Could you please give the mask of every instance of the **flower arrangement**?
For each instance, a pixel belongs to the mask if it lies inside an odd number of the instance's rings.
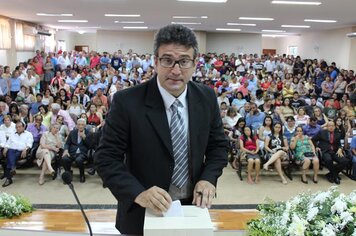
[[[271,200],[268,201],[266,205],[259,205],[258,210],[260,211],[261,217],[248,222],[249,236],[312,236],[316,235],[327,236],[356,236],[356,190],[347,195],[339,192],[337,187],[331,187],[328,191],[313,193],[304,193],[300,194],[286,202],[276,203]]]
[[[0,218],[12,218],[12,217],[21,215],[23,213],[28,212],[32,212],[33,208],[32,204],[26,199],[24,197],[18,196],[13,196],[4,192],[0,192]]]

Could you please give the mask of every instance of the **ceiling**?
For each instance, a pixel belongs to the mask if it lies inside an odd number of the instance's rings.
[[[295,34],[331,29],[350,27],[356,25],[355,9],[356,5],[356,0],[318,0],[323,3],[319,6],[272,5],[270,0],[230,0],[226,3],[205,3],[179,2],[175,0],[45,0],[30,0],[26,1],[20,0],[0,0],[1,5],[0,14],[8,17],[45,25],[53,28],[87,32],[98,30],[124,30],[122,26],[147,26],[149,31],[155,30],[174,21],[179,22],[200,22],[200,25],[186,25],[196,30],[211,32],[216,32],[216,28],[239,28],[242,32],[259,33],[263,30],[284,30],[288,33]],[[53,17],[37,16],[36,13],[72,13],[73,17]],[[239,20],[238,17],[265,17],[274,18],[274,21],[251,21]],[[141,14],[138,18],[105,17],[104,14]],[[304,22],[304,19],[320,19],[337,20],[337,23],[320,23]],[[310,29],[281,28],[281,24],[294,25],[311,25]],[[207,19],[173,19],[172,16],[207,16]],[[57,20],[88,20],[88,23],[58,23]],[[228,26],[228,23],[255,23],[256,27],[246,26]],[[117,21],[144,21],[144,24],[129,24],[113,23]]]

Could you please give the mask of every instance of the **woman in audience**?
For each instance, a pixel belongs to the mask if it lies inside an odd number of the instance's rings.
[[[289,116],[283,124],[283,133],[287,140],[289,145],[293,136],[294,138],[295,132],[296,134],[296,129],[297,125],[295,124],[295,120],[293,116]]]
[[[259,129],[258,133],[259,143],[259,147],[262,151],[264,147],[264,142],[267,137],[271,134],[273,125],[273,121],[271,116],[266,116],[264,119],[263,124]]]
[[[25,104],[24,104],[19,107],[19,115],[20,121],[26,125],[33,122],[33,118],[30,112],[29,113],[29,109],[27,105]]]
[[[95,127],[99,126],[102,122],[103,118],[102,119],[102,114],[99,112],[97,112],[97,107],[93,104],[89,106],[89,109],[87,113],[87,124]]]
[[[297,111],[297,115],[294,116],[295,122],[296,122],[296,126],[303,126],[307,124],[308,124],[309,117],[310,116],[306,115],[305,109],[303,107],[299,107]]]
[[[49,87],[52,94],[57,94],[60,88],[60,80],[62,80],[60,76],[60,72],[57,72],[57,76],[52,79],[50,84]]]
[[[12,134],[14,134],[16,131],[15,123],[13,123],[10,115],[5,115],[3,120],[4,122],[0,127],[0,131],[3,131],[5,134],[7,140]]]
[[[230,107],[227,112],[226,116],[224,118],[223,122],[227,130],[232,130],[233,126],[234,127],[241,116],[240,114],[236,112],[236,110],[232,107]]]
[[[237,122],[233,129],[229,132],[228,136],[231,144],[231,150],[232,158],[231,163],[233,168],[236,169],[237,169],[235,154],[237,154],[239,149],[240,149],[239,143],[239,139],[243,133],[246,124],[245,119],[241,117]]]
[[[21,87],[21,83],[20,74],[18,70],[15,70],[12,74],[11,78],[10,79],[10,93],[12,100],[15,100],[19,91],[20,91]]]
[[[349,99],[347,99],[345,104],[343,108],[343,110],[345,110],[347,114],[347,116],[349,120],[353,120],[355,117],[355,108],[351,102],[351,100]]]
[[[44,95],[42,99],[42,104],[45,105],[49,106],[53,103],[53,99],[54,100],[50,89],[45,89]]]
[[[350,121],[347,116],[347,114],[345,110],[341,109],[340,111],[339,109],[338,116],[336,117],[341,118],[342,124],[345,130],[347,135],[351,135],[352,130],[352,126]]]
[[[9,114],[11,117],[15,114],[19,115],[19,108],[17,104],[18,103],[13,103],[9,105]]]
[[[234,98],[231,104],[234,107],[236,107],[236,111],[239,111],[241,107],[243,107],[246,102],[247,102],[245,98],[243,98],[243,96],[242,92],[237,92],[236,94],[236,98]]]
[[[80,115],[84,110],[83,105],[78,103],[78,97],[75,95],[73,95],[71,101],[71,102],[67,108],[68,111],[72,118],[76,118],[74,120],[76,124],[76,120],[77,120]]]
[[[338,117],[336,117],[334,121],[335,123],[335,132],[336,132],[340,133],[341,137],[341,139],[345,140],[346,135],[346,131],[350,131],[349,130],[345,130],[345,129],[342,118]]]
[[[347,85],[347,81],[345,79],[344,81],[344,76],[341,74],[338,75],[333,88],[334,93],[338,94],[337,95],[337,100],[341,100],[342,97],[345,92],[345,89]]]
[[[288,153],[287,153],[289,148],[287,139],[283,134],[282,130],[282,126],[279,122],[273,125],[273,130],[272,135],[266,138],[264,147],[267,152],[269,153],[266,155],[271,157],[268,160],[263,166],[264,170],[268,170],[269,165],[274,163],[275,168],[277,171],[280,177],[283,184],[287,184],[288,183],[285,177],[284,176],[282,169],[282,161],[286,160],[288,157]]]
[[[318,107],[314,107],[314,117],[318,118],[317,119],[317,124],[321,126],[323,128],[324,128],[328,125],[327,124],[328,119],[324,113],[322,113],[321,109]]]
[[[9,66],[5,66],[4,68],[4,72],[2,76],[4,79],[8,79],[11,78],[11,70]]]
[[[64,144],[66,139],[69,134],[69,130],[68,126],[64,124],[64,120],[63,116],[58,115],[56,120],[56,124],[60,125],[59,126],[59,134],[61,138],[61,142]]]
[[[42,185],[45,183],[44,176],[47,170],[53,178],[57,175],[51,164],[52,161],[56,154],[58,154],[63,147],[63,142],[62,144],[61,138],[58,132],[59,132],[59,126],[58,124],[54,124],[50,126],[50,131],[45,132],[42,136],[40,140],[40,144],[38,149],[36,153],[37,163],[39,167],[42,167],[41,173],[39,179],[39,184]]]
[[[47,129],[49,129],[51,124],[52,112],[48,110],[48,106],[46,105],[40,105],[38,109],[39,109],[39,114],[41,114],[43,120],[42,123]]]
[[[54,67],[51,61],[51,58],[47,56],[46,61],[43,67],[44,71],[44,75],[43,88],[46,89],[47,89],[49,84],[53,78],[54,76]]]
[[[66,110],[70,103],[70,99],[68,95],[67,97],[67,93],[66,90],[62,88],[63,89],[60,89],[58,93],[58,97],[61,98],[62,102],[63,109]]]
[[[294,156],[297,164],[301,165],[302,167],[302,173],[301,180],[304,184],[308,184],[306,173],[308,170],[311,163],[313,163],[313,171],[314,169],[313,181],[314,183],[318,183],[319,160],[316,154],[315,148],[312,141],[311,140],[308,136],[304,135],[303,134],[303,128],[301,127],[297,127],[296,129],[296,133],[295,137],[293,137],[291,141],[290,148],[295,150],[295,152]]]
[[[295,115],[295,111],[290,102],[290,99],[288,98],[284,98],[283,101],[283,103],[281,107],[281,112],[284,117],[293,116]]]
[[[259,144],[258,146],[259,141],[257,137],[253,135],[251,130],[248,126],[244,128],[244,132],[240,137],[240,148],[242,152],[246,155],[246,158],[248,162],[248,181],[249,185],[254,183],[252,182],[259,183],[260,165],[260,158],[258,153],[259,151]],[[255,166],[255,179],[253,182],[252,176],[252,172],[254,168]]]

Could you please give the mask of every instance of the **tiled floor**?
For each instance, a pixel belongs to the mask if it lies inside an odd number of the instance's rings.
[[[314,192],[328,189],[331,185],[321,174],[319,177],[319,183],[315,184],[310,180],[308,185],[301,183],[300,178],[300,173],[294,173],[294,181],[290,181],[286,186],[282,184],[275,172],[263,172],[260,184],[251,185],[245,181],[240,181],[232,168],[228,166],[219,180],[218,184],[217,197],[214,202],[215,205],[223,204],[228,205],[254,204],[263,203],[266,197],[276,200],[285,200],[301,192],[311,191]],[[69,188],[63,184],[60,179],[52,181],[48,175],[47,180],[43,186],[38,185],[39,170],[35,169],[19,170],[18,173],[14,178],[14,182],[11,186],[4,188],[0,187],[0,191],[16,194],[20,194],[27,197],[33,204],[75,204],[75,200]],[[78,171],[76,169],[73,183],[80,199],[83,204],[115,205],[116,201],[108,189],[103,189],[101,181],[97,175],[93,176],[87,176],[87,180],[85,184],[79,183]],[[342,178],[341,184],[339,188],[341,192],[348,193],[356,189],[356,182],[349,179],[341,174]]]

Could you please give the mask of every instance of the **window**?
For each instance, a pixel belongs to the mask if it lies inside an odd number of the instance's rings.
[[[290,55],[297,56],[298,54],[298,47],[296,46],[289,46],[288,49],[288,54]]]
[[[29,32],[29,30],[24,31],[24,27],[28,28],[30,28],[30,27],[26,25],[24,26],[24,24],[20,22],[15,22],[15,35],[16,49],[20,51],[34,51],[35,49],[35,36]]]
[[[6,19],[1,19],[0,17],[0,49],[10,49],[11,47],[11,33],[10,24],[8,20]]]

